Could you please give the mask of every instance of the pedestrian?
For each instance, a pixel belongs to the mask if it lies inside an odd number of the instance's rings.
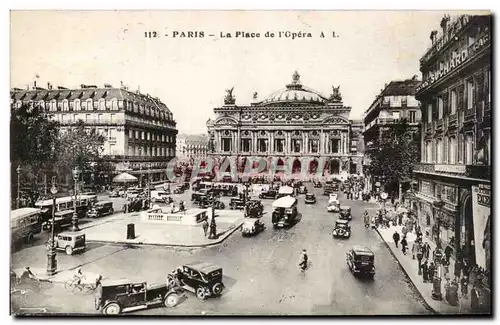
[[[396,248],[398,248],[398,243],[400,239],[400,236],[398,232],[396,231],[398,230],[396,230],[393,235],[393,238]]]
[[[430,246],[427,241],[424,245],[424,251],[423,249],[424,254],[424,258],[429,260],[430,254],[431,249]]]
[[[461,289],[461,293],[463,298],[468,299],[468,279],[465,275],[464,277],[462,277],[460,281]]]
[[[207,219],[205,219],[204,221],[203,219],[202,225],[204,233],[204,237],[208,236],[207,235],[208,230],[209,226]]]
[[[407,237],[406,236],[408,232],[408,228],[404,225],[403,224],[402,231],[403,237]]]
[[[401,241],[402,251],[405,256],[406,254],[406,250],[408,245],[407,240],[405,235],[403,235],[403,237]]]
[[[422,265],[422,269],[423,281],[425,283],[427,283],[429,279],[428,276],[428,264],[426,259]]]
[[[412,245],[412,259],[415,259],[415,257],[417,253],[417,251],[418,243],[414,241]]]
[[[428,280],[432,282],[433,281],[436,269],[436,268],[433,262],[431,262],[428,268]]]
[[[450,245],[446,245],[448,246],[445,249],[444,254],[445,252],[446,261],[449,265],[450,260],[453,250]]]
[[[477,311],[478,310],[480,306],[480,302],[479,299],[480,295],[476,285],[473,285],[473,287],[471,291],[471,308],[473,311]]]
[[[462,269],[462,263],[460,259],[459,259],[455,262],[454,267],[454,275],[456,280],[460,279],[460,277]]]
[[[402,224],[403,214],[400,213],[398,216],[398,226],[401,226]]]
[[[419,274],[421,274],[422,260],[423,256],[422,249],[422,245],[419,243],[417,246],[417,254],[416,252],[418,262]]]

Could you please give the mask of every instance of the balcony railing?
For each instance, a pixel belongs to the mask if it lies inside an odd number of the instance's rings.
[[[484,179],[486,180],[491,179],[491,166],[481,165],[471,165],[449,164],[439,164],[425,163],[421,163],[414,166],[414,172],[427,173],[434,173],[451,174],[480,179]]]

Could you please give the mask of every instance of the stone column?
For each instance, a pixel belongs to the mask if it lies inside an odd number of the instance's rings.
[[[310,149],[308,145],[309,139],[309,134],[310,133],[307,132],[303,133],[303,153],[308,154],[310,151]]]
[[[319,136],[319,147],[318,145],[319,153],[320,155],[325,153],[324,150],[324,135],[323,130],[321,130]]]

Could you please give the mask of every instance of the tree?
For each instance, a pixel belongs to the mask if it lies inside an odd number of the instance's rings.
[[[399,190],[399,196],[407,188],[412,177],[413,167],[420,159],[420,132],[410,127],[405,119],[401,123],[393,125],[389,129],[381,131],[381,136],[366,150],[371,162],[367,170],[370,175],[379,177],[383,179],[386,192],[393,193]]]
[[[88,179],[92,173],[96,170],[96,165],[102,162],[101,156],[104,148],[105,136],[98,134],[95,128],[86,129],[83,121],[79,120],[74,127],[70,128],[60,136],[57,149],[57,160],[56,165],[60,174],[71,174],[73,168],[77,166],[82,173],[82,179]]]
[[[59,131],[58,130],[59,123],[48,119],[42,109],[38,104],[30,103],[26,103],[18,107],[14,104],[11,105],[10,136],[10,151],[12,183],[12,190],[13,196],[16,196],[17,190],[17,174],[16,170],[20,165],[21,169],[20,177],[21,179],[21,188],[24,188],[32,201],[37,200],[38,188],[37,180],[42,173],[48,173],[52,171]]]

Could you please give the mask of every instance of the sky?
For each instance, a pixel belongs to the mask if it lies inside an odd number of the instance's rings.
[[[104,82],[119,87],[122,81],[131,90],[138,90],[159,97],[172,111],[180,133],[197,134],[206,132],[206,121],[214,116],[213,109],[222,105],[226,89],[233,87],[237,105],[248,105],[256,91],[261,99],[290,83],[293,72],[298,70],[302,84],[328,96],[332,86],[339,86],[346,106],[352,107],[350,119],[360,118],[386,83],[392,80],[404,80],[416,75],[420,78],[419,59],[430,45],[429,35],[432,30],[438,30],[440,21],[445,12],[435,11],[151,11],[12,11],[10,37],[10,86],[23,88],[37,80],[37,85],[46,87],[47,82],[73,89],[81,84],[102,86]],[[278,37],[280,32],[311,34],[311,38]],[[260,33],[260,37],[249,38],[235,37],[237,31],[249,33]],[[199,37],[179,37],[191,31]],[[157,32],[157,37],[148,38],[146,32]],[[266,37],[266,32],[275,33],[275,38]],[[221,37],[221,33],[225,36],[230,33],[233,38]]]

